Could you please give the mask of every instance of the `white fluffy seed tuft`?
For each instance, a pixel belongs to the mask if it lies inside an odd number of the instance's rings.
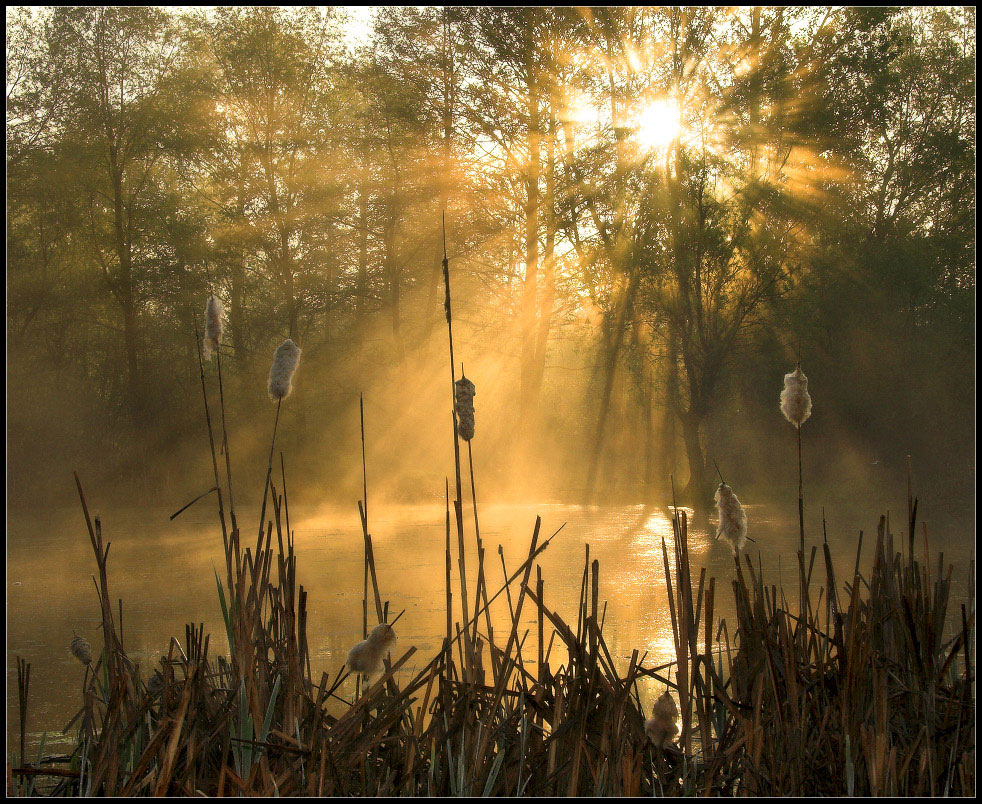
[[[475,430],[475,419],[473,399],[476,393],[476,388],[473,382],[464,376],[455,382],[454,395],[454,405],[458,422],[458,433],[464,440],[469,441],[473,438]]]
[[[721,535],[727,539],[733,548],[734,554],[738,556],[745,546],[747,535],[747,517],[742,505],[730,487],[726,483],[721,483],[715,495],[719,521],[717,531],[717,538]]]
[[[71,641],[69,647],[72,654],[84,665],[89,665],[92,661],[92,654],[90,644],[82,637],[76,634]]]
[[[292,391],[292,377],[297,368],[301,354],[301,349],[290,339],[288,339],[276,349],[268,380],[268,391],[271,401],[278,402],[288,397]]]
[[[221,300],[213,294],[207,299],[205,315],[205,334],[203,344],[203,355],[206,360],[210,360],[212,352],[217,352],[223,335],[223,316],[224,312]]]
[[[356,672],[368,677],[374,675],[382,670],[384,659],[396,641],[396,635],[391,625],[383,623],[374,628],[365,640],[359,642],[349,651],[346,662],[346,666],[350,672]]]
[[[788,421],[797,427],[801,426],[811,415],[812,404],[810,395],[808,391],[808,380],[802,371],[799,364],[793,372],[784,375],[784,387],[780,396],[780,405],[782,413]]]
[[[678,731],[677,720],[679,712],[675,702],[670,693],[666,690],[658,699],[654,705],[652,715],[645,723],[645,733],[655,746],[662,747],[667,747],[671,745]]]

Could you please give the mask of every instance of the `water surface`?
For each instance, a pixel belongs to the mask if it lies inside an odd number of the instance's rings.
[[[661,539],[672,562],[671,509],[658,506],[486,505],[479,509],[489,591],[497,591],[503,581],[499,543],[510,575],[525,559],[537,513],[542,519],[540,542],[565,526],[538,561],[545,581],[545,604],[575,626],[586,547],[600,563],[600,599],[607,602],[604,631],[612,656],[626,667],[634,649],[648,653],[648,666],[674,658]],[[15,656],[31,661],[29,743],[36,746],[45,731],[49,748],[65,747],[59,731],[78,710],[84,670],[67,649],[74,630],[88,639],[96,652],[101,644],[100,617],[92,576],[96,567],[80,510],[15,515],[8,520],[7,571],[7,636],[8,752],[15,752],[19,734]],[[109,510],[102,512],[103,536],[111,545],[109,556],[110,595],[123,600],[123,639],[130,656],[144,668],[153,667],[174,635],[183,643],[185,623],[203,623],[211,638],[210,654],[227,650],[212,567],[223,567],[220,529],[214,512],[200,503],[172,523],[168,511]],[[404,672],[423,666],[439,648],[445,629],[445,514],[443,506],[376,506],[369,510],[379,586],[393,613],[407,609],[397,626],[397,655],[414,645],[418,650]],[[314,679],[324,670],[334,677],[362,630],[363,539],[356,510],[331,508],[313,512],[293,511],[299,581],[308,591],[308,633]],[[747,506],[751,555],[762,562],[766,583],[783,583],[788,601],[796,601],[795,551],[798,543],[797,510],[793,506]],[[732,556],[726,544],[713,540],[714,523],[697,515],[688,530],[694,584],[702,567],[716,579],[716,615],[733,621]],[[826,510],[828,536],[839,581],[851,579],[860,529],[865,530],[862,565],[869,566],[879,513],[875,508],[860,514],[844,509]],[[931,551],[942,550],[955,565],[954,599],[962,599],[968,587],[968,564],[975,535],[945,520],[930,528]],[[528,605],[521,618],[530,632],[523,653],[533,661],[537,651],[535,607]],[[492,606],[496,634],[507,633],[508,603],[504,594]],[[470,577],[476,572],[472,510],[464,504]],[[808,519],[808,543],[821,542],[821,514]],[[455,607],[459,599],[454,532],[453,586]],[[652,680],[643,691],[647,703],[659,691]],[[252,527],[243,527],[245,545],[252,541]],[[474,596],[474,577],[469,578],[468,593]],[[552,666],[566,659],[554,652]]]

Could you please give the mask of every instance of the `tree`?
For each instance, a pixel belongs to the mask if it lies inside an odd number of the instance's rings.
[[[180,50],[171,17],[159,10],[147,8],[58,8],[52,15],[46,30],[48,59],[63,82],[63,96],[53,121],[83,196],[91,254],[98,265],[106,287],[120,309],[129,395],[136,409],[143,403],[140,367],[140,318],[146,290],[153,280],[145,260],[154,219],[148,214],[162,160],[172,145],[191,100],[186,94],[168,91]]]

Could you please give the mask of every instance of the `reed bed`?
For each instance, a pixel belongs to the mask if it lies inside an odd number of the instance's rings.
[[[897,549],[885,517],[877,532],[872,569],[865,575],[857,564],[849,582],[839,584],[827,543],[810,551],[804,621],[747,556],[736,562],[730,583],[738,612],[733,624],[714,619],[718,580],[689,565],[687,516],[677,509],[671,543],[661,545],[675,646],[674,662],[652,667],[635,650],[626,669],[612,657],[604,636],[599,563],[586,557],[579,607],[568,620],[548,606],[535,560],[548,545],[536,523],[525,560],[494,593],[480,580],[471,620],[454,622],[453,634],[423,668],[399,678],[416,649],[400,650],[339,715],[328,713],[327,701],[341,698],[347,674],[313,673],[306,637],[307,590],[296,583],[296,556],[281,462],[280,489],[271,488],[272,512],[259,545],[242,548],[237,529],[230,532],[225,578],[215,578],[230,655],[214,655],[203,624],[188,624],[182,641],[173,638],[159,667],[142,668],[128,657],[122,637],[122,602],[112,606],[108,553],[98,519],[91,519],[80,482],[78,489],[97,570],[94,580],[102,616],[103,646],[85,678],[72,756],[39,758],[13,770],[15,791],[61,795],[934,795],[974,795],[974,597],[954,609],[955,636],[944,636],[951,614],[952,568],[930,554],[925,530],[922,557]],[[666,686],[679,707],[678,738],[659,747],[647,736],[638,683],[647,676]],[[378,586],[367,520],[362,518],[375,619],[386,621],[388,607]],[[490,633],[490,605],[507,605],[512,620],[508,635]],[[488,647],[487,666],[463,649],[463,634]],[[535,612],[537,627],[524,632],[520,624],[526,606]],[[26,718],[28,668],[24,667],[21,715]],[[478,578],[486,579],[480,553]]]
[[[124,641],[123,602],[110,594],[109,550],[98,518],[92,519],[78,475],[76,483],[97,572],[93,579],[102,620],[102,645],[74,652],[85,668],[71,756],[25,756],[30,665],[18,658],[21,761],[8,778],[8,792],[59,796],[96,795],[473,795],[477,796],[702,795],[973,795],[975,790],[974,599],[971,584],[964,604],[952,607],[952,568],[931,555],[925,528],[922,555],[915,555],[916,499],[909,500],[906,547],[897,551],[887,518],[880,519],[871,571],[860,571],[860,541],[851,578],[836,579],[828,543],[798,553],[800,599],[793,609],[746,553],[737,553],[730,577],[718,580],[690,563],[687,514],[673,507],[673,535],[661,544],[669,611],[673,631],[674,660],[656,666],[635,650],[626,664],[613,657],[605,637],[599,562],[586,553],[576,612],[551,609],[537,559],[559,533],[542,539],[537,518],[523,562],[509,570],[499,546],[503,585],[493,584],[480,531],[471,442],[467,439],[475,538],[476,587],[468,593],[458,413],[451,404],[456,467],[454,500],[446,483],[446,632],[441,649],[420,668],[411,645],[372,661],[369,676],[352,678],[341,663],[330,672],[312,666],[307,636],[308,591],[299,582],[283,455],[274,481],[272,443],[256,544],[243,543],[236,520],[227,523],[203,369],[202,385],[214,477],[216,496],[225,553],[224,573],[215,579],[229,653],[217,653],[203,623],[189,624],[156,667],[142,667],[128,655]],[[358,504],[364,542],[363,637],[382,624],[397,625],[378,580],[368,516],[368,471],[363,465],[364,497]],[[641,685],[651,679],[667,691],[651,713],[641,703]],[[716,616],[717,594],[733,594],[737,618],[729,623]],[[445,308],[451,345],[451,390],[456,382],[447,257]],[[458,591],[452,585],[452,521],[457,527]],[[492,629],[492,609],[507,613],[508,631]],[[231,471],[227,461],[225,481],[231,501]],[[535,629],[521,626],[532,611]]]

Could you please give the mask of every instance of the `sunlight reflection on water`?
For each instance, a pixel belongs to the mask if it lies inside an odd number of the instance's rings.
[[[566,522],[566,526],[537,561],[543,574],[546,605],[574,627],[587,549],[591,560],[599,560],[601,609],[606,601],[604,636],[614,660],[626,668],[633,650],[648,654],[646,666],[662,665],[675,655],[662,549],[675,577],[670,506],[488,505],[479,509],[489,595],[498,590],[504,578],[498,544],[510,575],[526,557],[536,514],[542,517],[540,544]],[[57,731],[73,716],[79,704],[83,670],[67,650],[74,628],[98,650],[100,617],[91,579],[94,562],[80,513],[72,511],[8,521],[8,651],[7,690],[16,702],[16,655],[32,662],[29,728],[36,744],[42,730]],[[183,640],[185,623],[204,621],[214,653],[226,650],[212,566],[222,567],[221,535],[214,515],[201,508],[169,523],[165,512],[112,511],[103,517],[103,533],[112,544],[109,563],[111,596],[124,600],[123,636],[130,655],[145,668],[156,662],[173,634]],[[441,505],[379,506],[369,509],[379,585],[392,613],[407,609],[397,628],[399,653],[414,645],[418,651],[403,675],[424,665],[440,646],[445,627],[445,511]],[[295,520],[299,580],[309,592],[308,629],[313,675],[334,674],[361,633],[363,540],[356,511],[331,508]],[[752,535],[751,556],[762,563],[766,584],[783,580],[789,602],[796,598],[793,570],[798,535],[796,511],[785,512],[766,506],[746,506]],[[702,568],[717,578],[714,621],[732,618],[732,552],[713,538],[715,527],[707,516],[685,509],[690,519],[688,543],[694,588]],[[838,578],[853,570],[858,529],[844,513],[829,524],[830,539]],[[473,609],[476,573],[472,511],[465,505],[469,608]],[[946,550],[946,561],[967,557],[973,540],[934,534],[930,547]],[[529,604],[522,612],[522,632],[530,630],[522,654],[534,663],[537,653],[535,608]],[[509,621],[506,596],[492,604],[494,629],[499,640]],[[17,707],[7,707],[8,751],[16,745]],[[645,678],[641,695],[647,707],[664,686]],[[452,534],[454,606],[459,607],[456,533]],[[550,659],[553,669],[566,659],[555,647]],[[867,535],[862,552],[869,557],[874,540]],[[955,594],[961,595],[964,582],[955,571]],[[810,533],[820,534],[820,522],[807,524]],[[54,750],[58,735],[49,734],[47,744]],[[859,522],[874,534],[875,523]]]

